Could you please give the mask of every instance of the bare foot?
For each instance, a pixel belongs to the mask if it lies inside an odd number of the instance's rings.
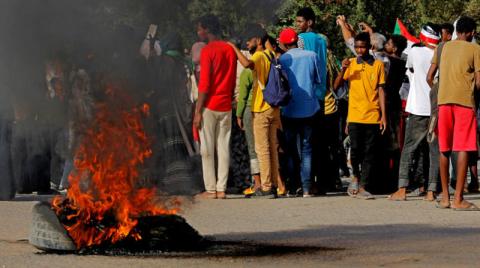
[[[452,209],[459,210],[478,210],[478,207],[477,207],[473,204],[465,200],[460,201],[462,202],[454,201],[451,207]]]
[[[405,188],[401,188],[394,193],[388,196],[388,200],[395,201],[406,201],[406,190]]]
[[[434,192],[432,191],[428,191],[426,197],[425,196],[424,201],[427,201],[432,202],[436,200],[436,196]]]
[[[442,198],[438,203],[437,201],[437,208],[441,208],[445,209],[450,208],[450,201],[448,199],[446,200]]]

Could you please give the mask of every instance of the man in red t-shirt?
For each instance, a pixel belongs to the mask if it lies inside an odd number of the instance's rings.
[[[207,15],[199,20],[197,27],[197,33],[200,39],[207,41],[208,43],[202,50],[200,58],[200,78],[198,88],[199,94],[195,111],[194,125],[200,132],[200,149],[202,157],[203,177],[206,191],[200,195],[203,197],[225,199],[226,197],[225,193],[229,171],[230,153],[229,147],[231,130],[231,122],[232,100],[235,86],[236,76],[237,60],[235,52],[232,47],[220,39],[221,33],[219,19],[211,15]],[[215,150],[217,154],[218,163],[215,166]],[[217,165],[218,170],[214,169]]]

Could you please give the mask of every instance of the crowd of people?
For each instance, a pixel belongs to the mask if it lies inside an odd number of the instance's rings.
[[[453,24],[425,24],[419,35],[420,42],[412,45],[401,35],[385,36],[375,31],[366,23],[359,23],[360,32],[356,32],[345,16],[337,16],[337,25],[345,43],[332,44],[326,35],[315,31],[315,12],[309,7],[298,10],[294,28],[284,28],[275,36],[269,35],[262,24],[252,24],[234,41],[222,40],[222,26],[217,17],[210,15],[200,18],[196,25],[198,40],[189,51],[183,49],[178,34],[168,33],[159,39],[155,25],[151,25],[140,48],[141,62],[127,72],[130,79],[139,82],[128,85],[141,90],[136,101],[151,104],[153,117],[144,124],[153,138],[153,159],[147,163],[148,176],[156,178],[155,185],[169,194],[186,194],[208,199],[225,199],[232,188],[250,198],[309,197],[345,191],[351,197],[368,200],[375,199],[374,194],[389,193],[388,200],[404,201],[411,192],[433,202],[440,197],[436,207],[460,210],[480,210],[462,197],[465,192],[479,192],[477,171],[478,150],[478,133],[476,89],[480,89],[480,46],[473,40],[477,24],[472,18],[461,17]],[[94,115],[96,101],[108,98],[104,88],[110,78],[92,67],[90,53],[81,64],[67,64],[51,58],[46,65],[47,97],[54,114],[68,113],[64,120],[56,120],[48,128],[47,139],[38,140],[38,135],[25,134],[37,119],[23,120],[19,106],[15,104],[13,134],[2,135],[9,147],[3,150],[10,155],[11,176],[19,193],[68,189],[68,174],[74,170],[75,146],[82,137],[82,128]],[[332,46],[347,47],[355,57],[340,60],[333,54]],[[37,153],[28,150],[31,143],[43,144]],[[342,178],[350,178],[345,189]]]
[[[480,88],[480,46],[472,41],[476,28],[475,20],[463,16],[453,24],[428,24],[422,27],[417,44],[409,45],[406,38],[400,35],[385,36],[376,32],[366,23],[360,23],[361,32],[357,33],[344,16],[338,16],[336,20],[347,46],[355,56],[339,61],[331,51],[328,37],[315,31],[315,14],[311,8],[303,8],[297,12],[296,29],[284,28],[273,38],[259,25],[251,25],[243,36],[246,51],[241,50],[238,44],[221,40],[221,29],[217,17],[205,16],[198,22],[197,31],[200,39],[205,42],[198,61],[199,79],[193,126],[199,130],[205,192],[200,197],[224,199],[227,188],[228,168],[230,162],[229,139],[235,123],[244,132],[248,149],[251,186],[244,190],[245,197],[270,198],[293,196],[309,197],[342,190],[341,177],[352,177],[346,191],[352,198],[375,199],[372,193],[393,192],[387,199],[397,201],[406,200],[408,190],[420,195],[427,201],[435,201],[440,193],[439,207],[460,210],[479,210],[475,205],[463,199],[464,192],[478,192],[478,181],[476,163],[478,159],[475,90]],[[288,81],[289,96],[282,95],[284,81]],[[467,168],[470,168],[470,182],[467,183]],[[449,200],[453,190],[455,198]]]

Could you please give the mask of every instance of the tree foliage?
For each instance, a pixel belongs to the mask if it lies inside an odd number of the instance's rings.
[[[329,37],[331,45],[336,53],[342,55],[346,53],[340,30],[336,24],[336,16],[341,14],[346,16],[350,24],[358,31],[358,23],[364,21],[372,26],[374,30],[387,35],[393,32],[395,24],[396,18],[401,19],[407,26],[412,34],[417,35],[423,25],[427,23],[443,23],[448,22],[453,23],[460,15],[468,15],[474,17],[480,24],[480,0],[369,0],[287,0],[278,11],[279,20],[274,28],[278,31],[279,28],[287,26],[293,26],[296,11],[302,7],[309,6],[315,11],[317,18],[317,25],[316,30],[323,33]]]

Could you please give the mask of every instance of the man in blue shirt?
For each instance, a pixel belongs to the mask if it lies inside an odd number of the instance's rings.
[[[327,129],[325,113],[325,97],[327,90],[327,42],[325,36],[314,31],[315,21],[316,16],[313,10],[309,6],[298,10],[296,17],[296,29],[299,34],[298,47],[305,50],[314,52],[318,55],[320,62],[321,81],[315,88],[315,94],[318,99],[322,112],[318,113],[315,122],[313,133],[313,164],[312,177],[316,177],[316,182],[314,188],[314,192],[323,193],[334,186],[336,178],[331,178],[329,168],[334,165],[329,165],[329,160],[327,136],[325,136],[326,131],[332,131]]]
[[[327,43],[325,39],[321,34],[314,32],[313,28],[315,24],[315,13],[310,7],[306,7],[301,9],[297,12],[296,21],[296,26],[299,33],[298,39],[298,47],[302,49],[315,52],[319,56],[320,64],[321,77],[322,79],[319,85],[315,88],[315,93],[319,100],[319,101],[323,103],[326,91],[327,63]]]
[[[279,34],[279,42],[288,50],[279,59],[280,64],[287,74],[292,94],[289,104],[282,109],[284,133],[287,146],[288,164],[288,175],[290,180],[295,180],[298,176],[294,171],[299,169],[294,167],[295,163],[294,159],[300,151],[300,176],[302,184],[303,196],[310,197],[312,184],[311,174],[312,160],[312,135],[315,115],[320,111],[320,106],[317,98],[315,94],[315,90],[322,80],[321,76],[320,59],[316,53],[298,48],[297,44],[298,38],[296,31],[290,28],[286,28]],[[300,148],[297,148],[297,140],[300,139]]]

